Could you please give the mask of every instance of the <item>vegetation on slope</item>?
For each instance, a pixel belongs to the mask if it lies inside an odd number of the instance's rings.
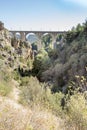
[[[82,25],[78,24],[76,28],[72,28],[72,30],[67,32],[66,35],[58,36],[56,40],[56,48],[54,49],[50,47],[51,41],[51,36],[44,36],[42,40],[45,46],[39,51],[37,53],[33,60],[32,50],[29,44],[27,47],[27,43],[19,41],[16,39],[12,39],[12,46],[11,43],[11,39],[10,42],[8,36],[8,31],[5,29],[6,33],[2,30],[0,30],[4,32],[0,34],[0,95],[1,101],[0,99],[1,104],[0,115],[0,130],[7,130],[11,129],[16,130],[44,130],[56,130],[65,128],[65,130],[71,129],[74,130],[86,130],[87,128],[87,21]],[[14,84],[11,82],[15,80],[18,85],[18,89],[20,89],[19,100],[19,105],[16,101],[17,108],[15,108],[15,104],[12,100],[7,98],[5,99],[1,96],[8,96],[12,90]],[[58,125],[61,121],[62,126]],[[28,112],[31,108],[31,112],[29,114]],[[60,41],[63,37],[62,44]],[[17,46],[14,46],[14,41]],[[4,105],[2,99],[3,99],[5,104]],[[3,39],[1,38],[3,34]],[[24,110],[25,112],[23,116]],[[21,121],[23,122],[21,125]],[[6,44],[9,43],[11,44]]]

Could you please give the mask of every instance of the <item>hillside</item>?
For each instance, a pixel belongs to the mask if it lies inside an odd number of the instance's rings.
[[[51,36],[47,36],[42,39],[43,43],[45,40],[44,47],[40,50],[34,55],[34,51],[33,51],[31,46],[27,41],[23,42],[20,40],[15,38],[11,38],[8,30],[3,27],[0,28],[0,130],[64,130],[62,129],[69,130],[87,130],[87,57],[86,59],[87,53],[87,21],[83,25],[79,25],[66,33],[66,35],[58,36],[56,40],[56,48],[51,48]],[[60,42],[61,38],[63,39],[63,43]]]
[[[26,47],[26,43],[21,45],[21,41],[20,40],[20,44],[18,47],[17,44],[18,40],[14,39],[16,46],[14,46],[13,42],[13,38],[12,41],[9,35],[9,31],[5,28],[0,31],[0,130],[39,130],[48,130],[53,129],[57,130],[59,127],[61,130],[60,125],[61,119],[56,116],[53,114],[51,112],[48,108],[43,107],[39,101],[36,104],[35,98],[39,99],[38,94],[40,94],[41,93],[37,91],[37,88],[40,92],[41,86],[37,78],[33,77],[29,77],[31,73],[32,63],[33,59],[30,52],[32,52],[32,50],[30,46],[28,47]],[[33,99],[32,99],[35,93],[36,97]],[[34,90],[32,90],[33,85],[35,86]],[[30,84],[29,87],[31,88],[27,88],[28,86],[28,84]]]
[[[75,77],[76,75],[81,76],[85,76],[83,77],[87,78],[86,65],[87,67],[87,22],[82,25],[78,24],[76,28],[73,27],[72,30],[68,31],[64,37],[64,43],[62,44],[58,44],[55,50],[48,50],[48,54],[47,61],[49,61],[49,63],[44,63],[45,68],[40,68],[38,72],[35,72],[40,80],[42,81],[49,82],[47,83],[51,82],[55,86],[51,89],[55,92],[60,91],[64,91],[62,92],[67,93],[67,88],[71,81],[76,82],[76,78]],[[80,91],[87,91],[87,86],[83,87],[85,88],[81,88],[82,90]],[[36,68],[38,67],[34,66],[35,68],[33,69],[38,69]],[[35,62],[37,61],[34,61],[34,64],[36,65]],[[39,55],[36,58],[38,57],[39,59]],[[38,53],[40,54],[42,53]]]

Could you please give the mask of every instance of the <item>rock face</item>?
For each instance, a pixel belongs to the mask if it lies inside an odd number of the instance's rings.
[[[17,70],[19,67],[20,66],[22,65],[22,69],[28,71],[31,69],[34,58],[34,54],[30,43],[25,41],[26,42],[23,42],[15,37],[11,38],[10,32],[5,28],[4,29],[4,25],[1,21],[0,23],[0,58],[3,62],[6,67],[10,67],[13,70]]]
[[[4,22],[3,24],[0,20],[0,31],[4,29]]]
[[[11,46],[11,39],[9,33],[9,31],[8,30],[4,28],[4,29],[1,30],[0,28],[0,46],[4,47],[6,45]]]

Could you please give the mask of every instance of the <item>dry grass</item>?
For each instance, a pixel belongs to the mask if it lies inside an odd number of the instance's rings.
[[[31,111],[28,109],[27,109],[20,105],[16,103],[12,100],[8,98],[0,97],[0,130],[26,130],[26,128],[30,120],[31,116]]]
[[[36,106],[31,110],[28,108],[24,107],[21,105],[6,97],[0,97],[0,130],[62,130],[62,128],[60,126],[61,122],[62,123],[60,119],[59,119],[50,112],[46,110],[40,110],[42,109],[38,106]]]
[[[38,106],[36,107],[35,105],[35,108],[31,111],[33,112],[31,118],[30,122],[33,127],[34,130],[62,130],[62,125],[60,124],[63,124],[62,120],[59,118],[58,118],[51,113],[53,112],[51,112],[46,109],[42,109]]]

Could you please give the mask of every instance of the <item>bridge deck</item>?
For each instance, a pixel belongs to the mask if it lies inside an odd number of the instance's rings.
[[[34,31],[30,30],[32,31],[22,30],[9,30],[9,32],[20,32],[33,33],[66,33],[66,31]]]

